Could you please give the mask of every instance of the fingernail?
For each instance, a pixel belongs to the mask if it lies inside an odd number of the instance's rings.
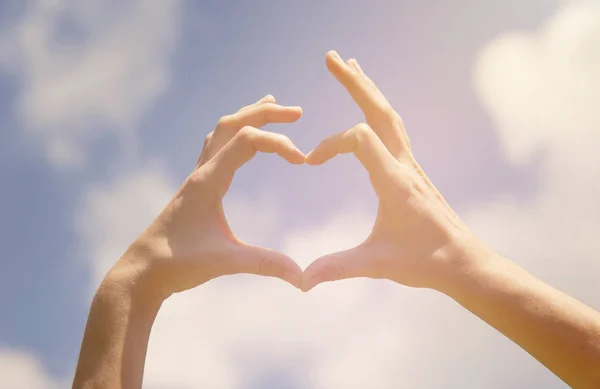
[[[338,51],[332,50],[331,53],[332,53],[332,57],[337,60],[340,61],[342,61],[342,59],[338,53],[336,52]]]

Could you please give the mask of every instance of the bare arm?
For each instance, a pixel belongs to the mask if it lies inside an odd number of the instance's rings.
[[[236,170],[259,151],[278,154],[290,163],[299,164],[304,162],[305,156],[283,135],[266,132],[256,129],[270,122],[293,122],[301,116],[301,108],[277,106],[272,96],[267,96],[256,103],[243,108],[236,113],[222,118],[214,131],[207,137],[196,167],[171,201],[147,229],[133,243],[104,279],[92,302],[72,388],[122,388],[133,389],[142,387],[144,365],[149,337],[154,320],[163,301],[172,294],[193,288],[209,280],[223,275],[245,273],[277,277],[299,288],[302,270],[288,257],[275,251],[246,244],[238,239],[230,230],[223,212],[222,201],[230,185]]]
[[[455,273],[454,279],[443,291],[467,309],[508,337],[529,353],[573,388],[600,388],[600,313],[577,300],[541,281],[511,261],[490,253],[479,253],[474,256],[471,264]]]
[[[151,328],[162,302],[162,298],[154,297],[134,287],[135,273],[126,268],[120,271],[115,268],[101,284],[92,302],[73,385],[74,388],[141,388],[144,365]]]
[[[425,174],[414,157],[401,119],[380,91],[353,59],[344,62],[335,52],[329,52],[326,59],[329,70],[348,91],[365,115],[366,122],[326,139],[307,156],[307,164],[319,165],[341,153],[354,153],[369,173],[372,185],[379,199],[379,210],[372,233],[363,243],[353,249],[324,256],[312,263],[303,273],[302,288],[306,292],[321,282],[356,277],[386,278],[408,286],[432,288],[445,293],[518,344],[573,388],[600,388],[600,313],[540,281],[512,262],[495,254],[482,243],[455,214]]]

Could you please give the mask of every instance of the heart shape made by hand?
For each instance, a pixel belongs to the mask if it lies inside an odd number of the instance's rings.
[[[279,106],[271,95],[220,119],[214,131],[207,136],[195,169],[163,212],[130,249],[131,251],[152,249],[157,252],[150,268],[152,290],[166,295],[192,288],[213,278],[227,274],[248,273],[281,278],[306,292],[321,282],[357,277],[386,278],[408,286],[442,288],[444,269],[451,258],[460,257],[460,251],[478,242],[445,201],[415,160],[402,120],[375,84],[363,71],[354,58],[345,62],[332,50],[326,57],[327,68],[346,89],[365,115],[365,122],[327,138],[306,156],[298,150],[290,139],[284,135],[258,130],[267,123],[289,123],[298,120],[302,114],[301,107]],[[225,218],[222,200],[231,184],[235,171],[254,156],[257,152],[275,153],[293,164],[320,165],[339,154],[354,153],[368,172],[379,201],[378,213],[371,233],[366,240],[352,249],[326,255],[315,260],[303,272],[291,258],[277,251],[244,243],[233,234]]]

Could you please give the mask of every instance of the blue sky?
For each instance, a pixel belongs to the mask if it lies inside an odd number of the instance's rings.
[[[266,127],[286,134],[306,153],[325,137],[363,120],[360,111],[324,67],[324,54],[334,48],[345,58],[355,57],[404,118],[417,159],[450,203],[486,241],[547,280],[598,308],[600,301],[591,275],[598,267],[590,238],[569,231],[594,231],[600,219],[590,178],[599,177],[597,156],[586,146],[597,139],[599,74],[598,15],[596,3],[543,0],[461,1],[302,2],[132,1],[121,2],[1,1],[0,6],[0,182],[0,244],[3,250],[0,278],[0,352],[6,350],[0,371],[19,371],[17,353],[45,387],[71,378],[92,293],[105,269],[161,208],[194,165],[205,135],[212,130],[218,118],[271,93],[283,104],[303,106],[304,114],[299,123]],[[384,389],[399,379],[420,387],[435,387],[439,381],[458,387],[565,387],[516,347],[439,296],[391,285],[360,280],[325,287],[312,298],[287,294],[268,300],[280,286],[268,281],[234,277],[214,282],[176,300],[158,320],[150,347],[147,387],[197,387],[200,356],[193,346],[205,347],[214,375],[214,387],[339,387],[360,381],[362,376],[332,374],[347,369],[385,377],[365,382]],[[324,252],[351,244],[367,232],[376,204],[367,176],[352,156],[342,156],[322,167],[291,166],[272,156],[260,155],[239,171],[225,205],[235,232],[244,239],[297,254],[302,267]],[[269,329],[267,317],[239,311],[232,290],[261,299],[258,310],[300,304],[306,311],[291,310],[279,324],[294,323],[288,335]],[[198,307],[221,319],[233,314],[252,324],[233,328],[210,342],[192,329],[197,325],[210,330],[213,322],[189,316],[183,308]],[[348,353],[321,352],[324,344],[342,351],[343,340],[308,338],[308,334],[331,333],[353,315],[373,318],[355,327],[359,340]],[[439,372],[437,378],[414,369],[353,368],[381,358],[381,365],[414,363]],[[401,338],[378,339],[396,329],[411,334],[408,346]],[[433,354],[431,339],[449,342]],[[575,235],[580,263],[570,258]],[[474,333],[468,345],[450,339]],[[386,313],[390,305],[414,317]],[[294,335],[302,333],[303,344],[292,347]],[[275,331],[280,343],[260,337]],[[392,351],[380,351],[385,343],[398,345]],[[332,317],[313,321],[310,312]],[[170,345],[169,336],[175,332],[181,340]],[[564,271],[565,259],[578,264]],[[430,325],[430,319],[450,326]]]

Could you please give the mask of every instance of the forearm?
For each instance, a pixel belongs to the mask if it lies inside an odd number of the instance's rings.
[[[445,292],[463,306],[514,341],[573,388],[600,388],[600,313],[539,280],[514,263],[497,255],[486,253],[472,261],[473,265],[462,266]]]
[[[82,344],[77,368],[72,388],[141,388],[147,347],[152,325],[162,303],[161,299],[152,299],[134,288],[134,283],[119,282],[131,275],[126,271],[117,271],[112,270],[101,284],[92,302]]]

